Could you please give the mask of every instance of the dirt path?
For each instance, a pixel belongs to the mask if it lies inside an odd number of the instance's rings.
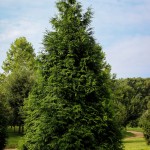
[[[126,131],[131,133],[135,135],[134,136],[126,138],[127,139],[136,138],[140,138],[144,137],[143,133],[142,132],[132,131]]]

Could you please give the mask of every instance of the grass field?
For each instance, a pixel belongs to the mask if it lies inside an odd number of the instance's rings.
[[[150,150],[150,146],[147,145],[145,139],[141,137],[133,137],[135,136],[131,134],[133,133],[128,132],[131,131],[142,132],[144,131],[140,128],[127,128],[128,133],[127,131],[125,134],[125,137],[123,141],[123,142],[125,149],[126,150]],[[134,138],[129,138],[132,137]]]
[[[126,131],[127,130],[128,131],[132,131],[143,132],[143,129],[139,127],[135,128],[127,127]]]
[[[13,129],[12,128],[8,128],[8,138],[6,148],[17,148],[18,144],[18,142],[22,136],[22,135],[16,132],[14,133]]]
[[[143,138],[129,138],[131,139],[128,138],[126,139],[123,140],[123,141],[125,148],[125,150],[150,150],[150,146],[147,145],[145,139]]]

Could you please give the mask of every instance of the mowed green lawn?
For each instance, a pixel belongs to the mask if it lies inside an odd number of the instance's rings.
[[[128,131],[132,131],[143,132],[142,128],[138,127],[135,128],[127,127],[126,131],[127,130]]]
[[[132,133],[128,132],[126,132],[125,135],[125,137],[123,141],[124,146],[125,150],[150,150],[150,145],[147,145],[145,139],[140,137],[140,138],[138,137],[134,137],[134,136]],[[142,129],[140,128],[127,128],[128,131],[133,131],[142,132]],[[132,137],[133,137],[135,138],[129,138]]]
[[[150,146],[147,145],[145,139],[143,138],[130,138],[132,139],[126,138],[128,139],[124,139],[123,141],[125,148],[125,150],[150,150]]]
[[[16,132],[14,133],[13,129],[9,127],[8,130],[8,136],[6,148],[9,148],[7,149],[12,148],[17,148],[18,144],[18,142],[21,138],[22,136],[23,135]],[[17,128],[16,127],[16,129],[17,129]]]

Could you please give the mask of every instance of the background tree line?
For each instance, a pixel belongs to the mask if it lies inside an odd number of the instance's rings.
[[[116,113],[116,114],[121,125],[125,127],[128,126],[135,127],[139,126],[139,122],[142,115],[148,108],[148,103],[150,99],[150,78],[129,78],[125,79],[116,79],[113,81],[114,83],[113,89],[114,93],[114,105]]]

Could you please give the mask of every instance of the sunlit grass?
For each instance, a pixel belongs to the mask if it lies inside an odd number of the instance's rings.
[[[134,137],[134,134],[125,130],[122,130],[122,132],[123,138]]]
[[[129,131],[130,131],[143,132],[143,129],[139,127],[133,128],[129,127],[128,126],[126,130]]]
[[[126,138],[128,139],[124,139],[123,141],[125,148],[125,150],[150,150],[150,146],[147,145],[145,139],[143,138]]]
[[[144,138],[140,137],[141,138],[135,137],[133,136],[131,132],[131,135],[129,131],[143,132],[144,131],[140,128],[127,128],[128,132],[125,133],[126,136],[125,137],[123,141],[123,142],[125,149],[126,150],[150,150],[150,146],[146,144],[146,142]],[[130,138],[131,137],[133,138]]]
[[[21,139],[22,135],[18,133],[13,131],[13,129],[9,127],[8,130],[8,137],[7,141],[6,148],[17,148],[18,144],[18,141]]]

